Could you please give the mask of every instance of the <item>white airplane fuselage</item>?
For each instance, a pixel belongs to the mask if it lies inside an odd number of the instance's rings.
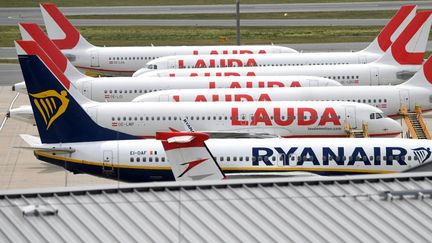
[[[432,142],[428,140],[388,139],[384,138],[366,139],[331,139],[321,138],[312,140],[308,139],[286,139],[275,138],[271,139],[211,139],[205,142],[208,148],[225,173],[267,173],[300,171],[316,173],[325,175],[361,173],[392,173],[399,172],[430,161],[430,150]],[[42,144],[40,148],[72,148],[75,152],[69,153],[56,153],[35,151],[35,156],[41,160],[64,167],[68,170],[77,173],[84,173],[126,181],[135,182],[161,181],[174,180],[172,173],[163,148],[160,141],[150,139],[148,140],[128,140],[54,144]]]
[[[289,53],[297,51],[290,48],[280,46],[263,45],[259,46],[167,46],[119,47],[93,47],[86,49],[76,49],[62,50],[63,54],[71,61],[73,65],[82,70],[91,71],[105,75],[126,76],[130,76],[136,71],[146,65],[147,62],[160,57],[178,55],[198,55],[215,53],[219,55],[232,54],[250,54],[254,53],[262,55],[269,53]]]
[[[181,103],[163,102],[142,103],[138,102],[120,103],[86,103],[83,107],[96,123],[103,127],[143,138],[152,138],[157,131],[166,131],[172,129],[184,131],[186,126],[191,127],[196,131],[240,132],[245,133],[266,133],[283,137],[344,137],[348,135],[344,130],[345,123],[349,123],[352,128],[361,128],[363,123],[368,123],[370,136],[396,136],[400,134],[401,128],[399,124],[390,118],[371,119],[371,114],[379,114],[383,116],[382,111],[377,108],[364,104],[359,104],[348,102],[313,102],[291,101],[287,102],[217,102],[210,103],[186,102]]]
[[[314,87],[290,89],[285,88],[273,89],[219,89],[215,90],[203,89],[175,90],[168,90],[155,92],[137,97],[134,101],[139,102],[203,102],[252,101],[342,101],[355,102],[367,104],[377,107],[383,111],[388,116],[397,116],[402,105],[405,105],[409,110],[414,111],[416,105],[420,106],[424,112],[432,109],[432,88],[411,86],[402,84],[395,86],[368,86],[348,87],[344,86],[334,87]]]
[[[337,86],[342,86],[336,81],[324,78],[309,76],[258,76],[256,77],[203,77],[192,79],[185,77],[168,78],[150,77],[137,78],[125,77],[105,77],[95,78],[87,77],[76,80],[73,84],[88,98],[100,102],[128,102],[143,94],[161,90],[180,89],[197,89],[254,88],[316,87]],[[27,93],[25,82],[14,84],[14,90],[23,93]]]
[[[255,66],[259,67],[270,66],[293,66],[316,65],[329,65],[352,64],[363,64],[375,61],[382,56],[382,53],[375,53],[363,51],[358,52],[334,52],[312,53],[291,53],[275,54],[261,55],[257,54],[235,55],[225,55],[221,56],[217,55],[201,55],[197,56],[191,55],[183,55],[162,57],[148,62],[144,67],[143,72],[146,67],[149,71],[169,69],[211,68],[236,67],[250,67]]]
[[[369,63],[367,64],[330,65],[305,66],[275,67],[247,67],[225,68],[207,68],[185,69],[171,69],[156,71],[142,73],[139,77],[175,77],[184,76],[188,77],[201,76],[251,76],[294,75],[307,75],[327,78],[335,80],[339,82],[343,85],[376,85],[399,84],[410,78],[422,65],[390,65],[378,63]]]

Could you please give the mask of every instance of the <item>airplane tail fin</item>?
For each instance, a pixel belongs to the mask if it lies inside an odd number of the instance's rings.
[[[421,65],[425,54],[427,41],[428,39],[432,21],[432,16],[431,18],[432,11],[422,11],[417,13],[417,14],[413,19],[402,32],[382,57],[374,63],[380,63],[394,65]]]
[[[86,49],[90,48],[95,47],[87,41],[64,15],[57,7],[55,4],[49,3],[44,3],[40,5],[40,6],[45,25],[48,33],[49,38],[54,42],[59,49]]]
[[[41,139],[42,143],[62,143],[109,140],[124,139],[136,139],[136,137],[115,131],[99,126],[92,118],[96,119],[97,111],[88,105],[85,111],[82,105],[87,105],[96,104],[85,97],[76,89],[71,84],[67,78],[41,48],[38,44],[33,41],[15,41],[15,44],[24,78],[27,88],[36,123]],[[86,110],[88,110],[92,116],[91,118]]]
[[[25,40],[32,40],[36,42],[45,52],[50,58],[65,75],[69,80],[73,83],[82,78],[86,78],[87,76],[83,74],[74,67],[69,61],[66,57],[58,48],[48,37],[39,26],[35,23],[20,23],[19,27],[22,39]]]
[[[417,71],[415,75],[401,85],[417,86],[422,87],[432,88],[432,54],[423,65],[420,70]]]
[[[194,132],[156,132],[156,139],[161,140],[174,175],[177,181],[198,180],[220,180],[225,178],[224,174],[204,142],[210,137],[207,134]]]
[[[382,54],[386,52],[394,41],[407,26],[416,14],[417,5],[403,5],[396,13],[379,34],[370,44],[370,45],[361,51]]]

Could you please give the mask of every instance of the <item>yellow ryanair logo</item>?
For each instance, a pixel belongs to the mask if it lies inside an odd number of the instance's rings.
[[[66,97],[68,93],[64,90],[61,91],[60,94],[54,90],[50,90],[42,92],[35,94],[30,94],[31,97],[33,97],[33,101],[38,110],[43,118],[48,130],[52,123],[65,112],[67,107],[69,103],[69,99]]]

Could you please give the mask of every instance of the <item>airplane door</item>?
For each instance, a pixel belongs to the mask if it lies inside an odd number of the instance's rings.
[[[160,103],[161,102],[165,102],[169,101],[169,96],[167,95],[160,95],[159,98]]]
[[[312,87],[317,87],[318,85],[318,80],[309,80],[309,84],[310,82],[309,86]]]
[[[103,167],[102,169],[105,174],[107,172],[112,173],[114,169],[113,166],[113,151],[111,150],[104,150],[103,153]]]
[[[371,80],[370,78],[371,82],[370,85],[379,85],[379,68],[375,67],[372,67],[371,70]]]
[[[85,81],[82,86],[82,92],[87,98],[92,99],[91,84],[89,81]]]
[[[366,64],[367,63],[367,59],[366,56],[359,56],[359,63],[362,64]]]
[[[91,50],[91,67],[99,67],[99,54],[97,50],[93,50],[92,52]]]
[[[346,120],[345,120],[351,127],[352,128],[357,128],[356,117],[356,113],[355,106],[346,106],[345,109],[345,114]]]
[[[399,93],[400,101],[400,105],[405,105],[409,110],[410,106],[409,91],[407,90],[400,90]]]
[[[276,48],[271,51],[274,53],[281,53],[281,50]]]
[[[177,68],[176,65],[176,60],[174,59],[169,59],[168,62],[168,69],[176,69]]]

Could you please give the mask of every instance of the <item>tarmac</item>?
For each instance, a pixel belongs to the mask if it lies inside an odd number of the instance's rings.
[[[74,186],[104,184],[117,184],[116,181],[105,179],[83,174],[79,174],[75,175],[64,170],[63,168],[40,161],[35,158],[32,150],[15,147],[24,147],[28,146],[19,136],[19,134],[28,134],[38,136],[37,127],[23,122],[10,119],[6,121],[4,126],[0,132],[0,190],[36,188],[47,187],[55,187]],[[17,93],[11,90],[10,86],[0,86],[0,121],[2,121],[12,101]],[[29,104],[27,95],[19,95],[15,102],[14,107],[22,105]]]

